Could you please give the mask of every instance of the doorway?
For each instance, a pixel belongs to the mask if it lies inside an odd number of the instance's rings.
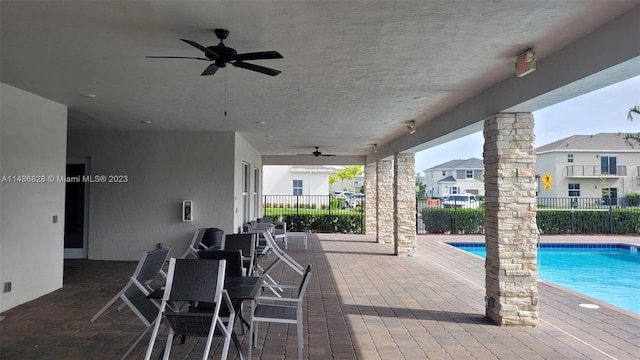
[[[65,199],[64,254],[64,259],[86,259],[88,256],[88,248],[87,244],[88,232],[88,183],[83,182],[83,177],[88,175],[88,159],[68,159],[66,167],[66,177],[68,181],[65,182]]]

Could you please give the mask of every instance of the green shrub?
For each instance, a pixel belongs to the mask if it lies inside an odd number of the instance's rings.
[[[460,208],[454,209],[449,209],[428,207],[422,210],[422,220],[425,226],[425,230],[429,233],[447,233],[468,234],[479,233],[483,232],[484,213],[483,209],[464,209]]]
[[[640,206],[640,195],[639,193],[635,193],[631,192],[633,193],[628,193],[626,196],[628,200],[627,206]]]
[[[361,215],[343,214],[302,214],[298,215],[292,214],[283,215],[283,221],[287,222],[287,229],[293,231],[301,231],[310,230],[315,232],[334,233],[362,233],[363,227],[363,219]]]

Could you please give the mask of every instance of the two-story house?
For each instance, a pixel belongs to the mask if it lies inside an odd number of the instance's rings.
[[[640,148],[638,144],[634,147],[627,145],[624,139],[625,133],[600,133],[595,135],[574,135],[537,148],[536,172],[539,198],[623,198],[627,193],[640,193]]]
[[[475,158],[452,160],[432,167],[424,171],[424,182],[426,186],[426,193],[429,198],[439,198],[455,194],[467,193],[484,196],[484,188],[483,177],[484,167],[483,160]]]

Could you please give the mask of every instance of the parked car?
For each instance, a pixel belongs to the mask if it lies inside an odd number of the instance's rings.
[[[441,206],[444,208],[468,208],[475,209],[479,207],[480,203],[477,199],[474,194],[457,194],[453,195],[449,195],[446,199],[442,201]]]
[[[354,194],[346,196],[345,197],[346,202],[349,207],[354,208],[361,206],[364,200],[364,194],[358,193],[360,194]]]

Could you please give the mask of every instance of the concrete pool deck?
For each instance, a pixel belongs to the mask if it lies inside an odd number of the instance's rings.
[[[301,263],[313,265],[314,273],[307,293],[304,358],[313,359],[622,359],[637,359],[640,352],[640,316],[603,303],[599,309],[583,309],[577,305],[595,300],[543,281],[539,282],[540,304],[540,320],[537,328],[501,327],[494,325],[484,317],[484,259],[442,243],[447,242],[484,242],[483,236],[449,235],[418,235],[418,252],[416,257],[395,257],[392,244],[376,243],[370,235],[310,234],[308,250],[299,242],[290,243],[289,253]],[[79,260],[65,262],[65,286],[57,291],[2,313],[5,319],[0,322],[0,359],[119,359],[144,327],[129,310],[116,311],[114,307],[93,324],[87,320],[123,286],[135,267],[135,262]],[[262,326],[254,359],[297,359],[295,326],[273,324],[268,327]],[[640,243],[640,237],[588,236],[542,236],[542,242]],[[185,344],[174,346],[171,359],[201,359],[202,342],[188,339]],[[273,274],[287,284],[301,280],[288,268],[279,266]],[[145,338],[129,358],[141,359],[147,343]],[[214,358],[219,358],[220,349],[216,348]],[[229,359],[237,355],[232,348]]]

